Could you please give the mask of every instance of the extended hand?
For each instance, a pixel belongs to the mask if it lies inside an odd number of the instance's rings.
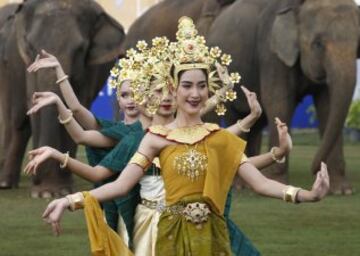
[[[277,127],[277,129],[279,140],[279,148],[281,152],[282,156],[284,156],[291,152],[292,146],[292,141],[291,137],[288,132],[288,128],[285,122],[284,124],[277,116],[275,119],[275,123]]]
[[[241,88],[245,95],[251,112],[250,114],[255,118],[257,119],[261,116],[262,112],[262,109],[259,102],[258,102],[256,93],[254,92],[249,91],[245,86],[241,86]]]
[[[27,71],[30,72],[36,72],[40,69],[45,68],[50,68],[59,67],[60,65],[60,64],[56,57],[48,53],[44,50],[41,50],[40,54],[37,55],[34,62],[28,67]]]
[[[37,170],[40,164],[41,164],[50,158],[56,158],[54,157],[61,154],[57,150],[47,146],[44,146],[33,150],[28,153],[31,160],[28,162],[24,169],[24,173],[28,175],[36,175]]]
[[[64,198],[60,198],[60,199],[53,200],[53,201],[49,203],[42,216],[42,217],[44,221],[52,226],[53,233],[57,236],[60,235],[61,231],[60,222],[62,216],[64,212],[69,206],[70,205],[68,199]]]
[[[60,99],[58,95],[52,92],[36,92],[33,94],[32,101],[33,106],[28,110],[27,115],[30,115],[35,113],[40,109],[45,106],[57,103],[57,101],[60,101]]]
[[[329,190],[330,186],[329,176],[328,174],[327,165],[323,162],[321,162],[321,169],[317,172],[316,179],[313,185],[311,192],[313,195],[315,201],[321,200],[321,199],[325,197]]]

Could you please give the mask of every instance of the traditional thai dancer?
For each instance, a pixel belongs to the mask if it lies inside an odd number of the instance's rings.
[[[81,105],[70,84],[59,62],[56,57],[42,50],[33,63],[28,69],[29,72],[36,72],[41,69],[48,68],[54,68],[57,76],[57,84],[66,103],[69,109],[67,109],[58,95],[52,92],[38,92],[34,93],[32,101],[33,107],[28,111],[28,115],[37,113],[42,107],[49,105],[56,105],[59,113],[59,122],[63,124],[75,142],[86,146],[86,154],[90,165],[94,167],[93,172],[94,176],[87,179],[98,185],[104,184],[115,179],[117,175],[118,170],[122,170],[127,163],[122,162],[120,157],[111,158],[114,154],[120,148],[119,143],[123,138],[133,132],[142,132],[143,125],[148,126],[151,121],[150,117],[142,114],[139,122],[140,113],[131,96],[131,92],[128,79],[124,78],[120,86],[117,87],[117,99],[119,108],[123,115],[123,119],[121,122],[115,121],[109,121],[97,118],[87,109]],[[104,210],[108,225],[115,230],[120,232],[124,237],[131,237],[134,223],[133,218],[137,204],[140,202],[139,193],[139,187],[135,187],[127,197],[103,203]],[[109,174],[104,180],[102,177],[96,177],[100,169],[105,167]],[[72,121],[73,117],[80,123],[71,126],[66,125]],[[118,227],[119,222],[124,222],[126,227],[125,230]],[[100,143],[96,144],[92,143],[94,138],[101,138]],[[128,137],[123,144],[132,145]],[[119,211],[123,219],[119,219]],[[128,230],[130,234],[125,231]]]
[[[194,86],[189,84],[184,86],[181,84],[183,75],[186,79],[185,73],[189,72],[201,71],[200,72],[198,75],[203,72],[202,69],[204,69],[204,65],[199,71],[199,67],[193,66],[195,67],[192,67],[194,70],[185,71],[182,75],[178,77],[180,84],[177,89],[176,87],[177,97],[177,102],[179,103],[183,103],[178,105],[178,111],[176,119],[173,123],[166,127],[162,126],[163,127],[154,127],[149,131],[153,133],[153,134],[149,133],[145,138],[141,147],[140,145],[140,149],[144,148],[142,149],[151,155],[153,152],[155,156],[155,150],[162,148],[163,147],[157,147],[156,144],[154,149],[151,149],[151,146],[146,144],[147,137],[152,137],[156,140],[161,144],[162,143],[166,145],[169,144],[169,146],[165,148],[167,148],[173,146],[176,148],[178,147],[182,148],[184,143],[189,145],[188,141],[181,141],[183,140],[181,138],[177,138],[176,133],[179,132],[185,132],[183,131],[187,132],[183,134],[179,137],[187,136],[186,133],[190,131],[186,129],[179,129],[175,128],[179,125],[180,120],[182,122],[187,121],[183,118],[187,116],[185,115],[192,114],[200,114],[200,110],[199,109],[198,113],[194,110],[197,110],[202,104],[207,96],[201,95],[199,96],[205,96],[198,98],[196,97],[188,102],[184,98],[181,94],[182,92],[184,95],[184,91],[189,90]],[[192,131],[199,132],[203,132],[208,133],[206,137],[202,137],[203,135],[199,136],[203,138],[195,138],[195,142],[193,142],[197,145],[200,141],[210,140],[211,137],[216,137],[215,134],[225,134],[221,136],[229,136],[229,134],[222,132],[224,131],[218,130],[218,127],[212,125],[208,125],[204,124],[205,125],[201,125],[191,128]],[[207,173],[207,177],[210,175],[210,177],[214,174],[216,174],[219,170],[213,167],[215,166],[209,167],[212,166],[206,163],[211,161],[204,161],[209,159],[204,157],[200,157],[202,152],[203,156],[206,153],[202,150],[199,151],[193,148],[191,150],[189,147],[188,153],[186,149],[184,153],[184,154],[189,153],[194,153],[195,155],[196,157],[199,156],[201,161],[204,160],[203,163],[204,162],[203,166],[207,165],[206,166]],[[194,170],[194,172],[190,171],[192,170],[187,171],[186,169],[185,175],[186,177],[187,175],[190,180],[196,179],[193,184],[198,183],[199,186],[198,180],[199,181],[204,180],[204,176],[203,178],[201,174],[200,176],[200,171],[202,172],[205,170]],[[208,199],[206,196],[209,205],[212,206],[214,214],[210,214],[212,215],[210,216],[217,215],[215,214],[221,212],[221,208],[216,204],[219,203],[217,199],[221,199],[222,197],[217,198],[209,196]],[[203,73],[204,78],[202,82],[205,86],[198,86],[197,82],[195,86],[196,88],[198,90],[203,90],[207,92],[206,80],[204,75]],[[156,129],[160,129],[160,135],[166,136],[166,137],[170,136],[169,139],[171,138],[179,143],[174,143],[174,141],[170,142],[156,135],[157,134],[159,134],[159,130]],[[125,170],[125,171],[129,169],[140,169],[137,167],[133,165],[135,164],[130,164]],[[201,189],[199,190],[204,190],[206,192],[210,192],[203,188],[199,188],[196,186],[192,186],[196,190]],[[298,192],[300,197],[300,194],[304,194],[304,199],[307,199],[307,194],[302,191],[301,190],[302,193]],[[99,189],[94,191],[95,196],[98,190],[99,192],[100,190],[100,198],[102,197],[101,194],[102,189]],[[281,185],[277,184],[278,183],[272,184],[272,182],[268,182],[270,183],[277,188]],[[190,115],[188,117],[196,118],[196,115]],[[180,175],[177,175],[180,180],[182,180],[179,178],[185,178]],[[190,82],[195,79],[193,79],[190,75]],[[180,162],[179,165],[175,165],[183,168]],[[246,166],[249,165],[245,163],[241,166]],[[166,190],[167,192],[167,199],[169,199],[168,194],[168,190]],[[225,170],[226,170],[230,169],[231,168],[226,168],[226,163],[225,166]],[[205,185],[203,181],[202,184],[200,181],[200,185]],[[128,171],[127,171],[127,175],[131,176]],[[213,150],[212,146],[211,148],[210,146],[209,150]],[[134,174],[139,174],[136,170]],[[167,183],[167,178],[165,181],[165,186]],[[226,179],[222,181],[229,181],[229,179]],[[136,158],[132,161],[136,162]],[[224,184],[228,186],[228,182]],[[270,195],[275,195],[275,192],[274,194],[270,193]],[[171,136],[176,136],[173,139]],[[187,164],[185,160],[185,163],[184,167]],[[239,172],[240,172],[242,167],[240,167]],[[168,182],[169,182],[173,179],[169,179]],[[171,202],[171,199],[166,201]],[[161,153],[160,155],[160,162],[161,160]],[[230,156],[223,156],[225,158]],[[181,174],[181,170],[179,172],[178,174]],[[122,179],[120,177],[120,184]],[[205,182],[206,186],[206,182],[207,178],[206,177]],[[170,170],[165,172],[169,172],[170,175]],[[191,118],[189,118],[189,121],[191,121]],[[168,130],[169,134],[166,134]],[[233,154],[231,157],[235,158],[234,157]],[[199,160],[199,158],[198,158],[194,160]],[[108,187],[112,185],[106,185]],[[224,192],[221,189],[220,192]],[[189,81],[184,80],[188,83]],[[255,174],[258,175],[257,171]],[[185,187],[186,189],[186,185],[184,182]],[[175,66],[175,71],[176,69],[176,64]],[[226,171],[225,172],[224,174],[227,174]],[[191,186],[187,186],[190,188],[191,188]],[[176,77],[175,75],[175,79],[176,81]],[[190,138],[186,138],[184,139],[188,139]],[[205,146],[201,146],[202,148]],[[164,175],[164,171],[163,169],[163,173]],[[72,197],[68,197],[69,199]],[[173,208],[169,208],[167,209],[171,209]],[[174,191],[169,190],[172,192]],[[164,214],[163,212],[162,217]],[[178,214],[173,213],[176,215]],[[174,84],[177,85],[177,83]],[[196,140],[199,139],[199,141]],[[215,156],[217,156],[216,153]],[[217,181],[216,180],[215,185]],[[219,186],[218,189],[220,189]],[[57,205],[56,202],[55,205]],[[158,244],[160,244],[159,241]],[[190,105],[185,105],[188,104]],[[207,151],[206,154],[208,153]],[[185,215],[185,210],[184,213]]]

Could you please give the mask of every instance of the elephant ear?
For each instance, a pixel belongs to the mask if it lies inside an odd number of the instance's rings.
[[[89,55],[88,56],[87,63],[91,65],[103,64],[114,60],[118,57],[123,54],[121,46],[125,38],[125,33],[123,27],[115,20],[106,13],[102,12],[98,17],[95,26],[93,35],[91,39]]]
[[[15,17],[16,34],[17,40],[17,44],[20,55],[26,66],[30,65],[33,61],[35,57],[37,51],[34,48],[29,42],[27,36],[27,24],[25,15],[23,9],[27,8],[26,7],[24,2],[18,9],[17,13]]]
[[[271,49],[287,66],[292,67],[296,63],[299,53],[298,31],[295,14],[293,8],[288,8],[278,13],[273,24],[271,35]]]

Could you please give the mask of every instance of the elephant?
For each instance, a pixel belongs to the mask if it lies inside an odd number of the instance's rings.
[[[275,145],[277,138],[275,127],[272,121],[277,116],[289,125],[297,103],[306,95],[313,95],[318,120],[321,142],[312,164],[311,170],[315,174],[319,168],[321,161],[327,162],[329,170],[331,183],[331,192],[335,194],[352,194],[352,187],[345,174],[342,131],[355,86],[356,74],[356,60],[358,52],[360,31],[358,8],[353,0],[241,0],[233,3],[231,7],[221,12],[214,21],[208,31],[207,40],[210,46],[218,46],[226,52],[232,55],[234,60],[229,69],[239,71],[242,77],[242,83],[258,94],[264,110],[264,119],[250,132],[248,144],[254,146],[250,155],[258,153],[262,129],[268,122],[270,136],[269,143],[270,147]],[[247,111],[242,96],[238,100],[231,104],[231,112],[226,118],[227,123],[232,123]],[[282,181],[287,181],[287,165],[278,165],[266,172],[269,176]]]
[[[42,110],[34,116],[29,117],[25,114],[31,105],[32,94],[36,91],[53,91],[60,94],[59,86],[55,85],[56,77],[55,72],[42,70],[33,75],[26,72],[26,67],[30,65],[40,50],[44,49],[57,56],[69,78],[74,90],[80,101],[85,107],[89,107],[109,75],[109,71],[118,57],[123,55],[121,45],[124,41],[125,35],[123,27],[105,12],[94,0],[60,0],[56,1],[48,0],[28,0],[20,4],[9,5],[0,9],[0,20],[4,21],[0,26],[0,117],[4,120],[2,130],[0,152],[6,152],[3,161],[0,165],[0,188],[13,188],[18,186],[21,166],[27,143],[32,134],[32,143],[35,148],[45,145],[51,146],[64,152],[69,151],[72,157],[76,152],[76,145],[70,138],[63,127],[58,122],[55,108],[50,107]],[[72,179],[70,173],[65,169],[60,169],[58,164],[49,161],[46,165],[42,166],[38,173],[33,179],[31,193],[33,197],[47,197],[72,192]]]
[[[181,0],[183,1],[175,0],[165,0],[155,5],[148,10],[131,25],[129,29],[123,45],[123,49],[126,50],[136,46],[137,41],[142,40],[149,42],[153,38],[159,36],[167,36],[171,41],[175,40],[175,34],[177,30],[178,22],[179,18],[183,16],[191,17],[197,24],[197,28],[199,29],[199,33],[205,35],[208,29],[215,18],[220,12],[234,2],[236,0]]]

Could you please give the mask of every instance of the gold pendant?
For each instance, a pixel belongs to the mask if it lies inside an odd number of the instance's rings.
[[[174,168],[177,170],[178,174],[186,176],[193,182],[196,180],[198,180],[200,176],[204,175],[205,172],[207,168],[207,163],[208,159],[207,156],[193,148],[191,148],[184,153],[176,157],[175,156],[174,164]]]

